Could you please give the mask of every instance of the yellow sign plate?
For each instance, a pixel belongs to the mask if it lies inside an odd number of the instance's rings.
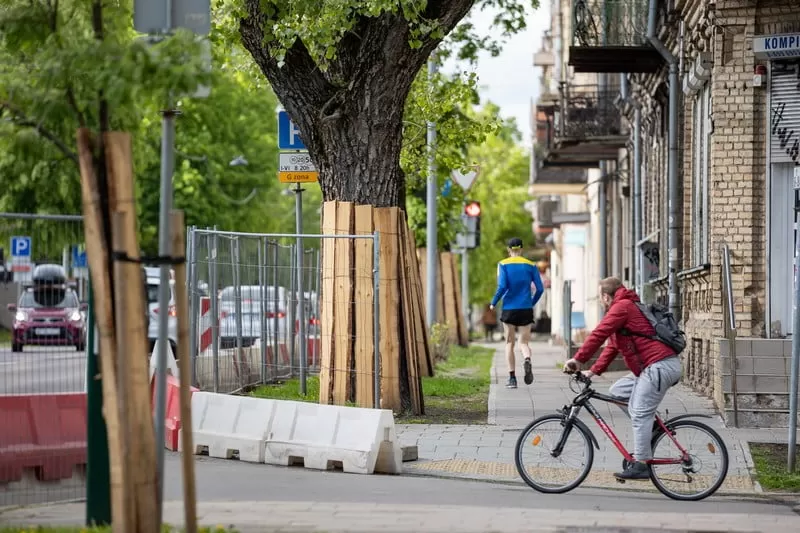
[[[317,182],[319,174],[318,172],[279,172],[279,181],[282,183],[308,183]]]

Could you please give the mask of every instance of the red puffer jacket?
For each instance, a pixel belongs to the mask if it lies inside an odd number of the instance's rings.
[[[595,374],[599,375],[603,373],[618,354],[621,353],[629,369],[637,376],[649,365],[673,355],[674,351],[665,344],[659,341],[635,335],[629,336],[617,333],[623,328],[644,335],[654,335],[655,331],[649,322],[635,304],[640,300],[634,291],[621,287],[615,294],[611,305],[606,314],[575,355],[575,359],[582,363],[588,361],[602,344],[608,339],[608,343],[600,356],[590,370]]]

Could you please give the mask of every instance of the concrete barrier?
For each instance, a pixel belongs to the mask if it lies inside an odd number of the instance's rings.
[[[255,345],[242,349],[242,355],[238,357],[236,348],[219,350],[217,359],[218,377],[218,390],[227,391],[232,391],[244,386],[254,384],[261,380],[262,372],[267,380],[288,374],[290,365],[288,346],[284,343],[279,344],[279,358],[272,357],[273,347],[270,343],[266,348],[266,368],[262,359],[260,342],[256,341]],[[202,390],[214,390],[214,361],[212,349],[207,349],[199,355],[195,362],[195,370],[198,387]]]
[[[167,377],[165,427],[165,440],[164,444],[166,448],[172,451],[177,451],[179,448],[179,437],[182,424],[180,412],[180,385],[178,379],[168,373]],[[151,388],[152,408],[155,412],[156,395],[155,392],[155,382],[151,379]],[[199,391],[194,387],[190,387],[191,395]]]
[[[195,392],[192,397],[192,424],[196,455],[206,450],[211,457],[229,459],[238,457],[241,461],[263,463],[265,442],[275,406],[272,400],[204,392]]]
[[[198,392],[192,398],[193,428],[197,454],[206,451],[211,457],[232,458],[238,456],[239,460],[285,466],[302,463],[305,468],[324,470],[339,467],[346,472],[368,474],[376,472],[398,474],[402,472],[402,451],[396,434],[393,415],[391,411],[276,400]]]
[[[53,481],[71,478],[76,468],[85,467],[87,460],[86,435],[87,399],[86,393],[64,393],[60,394],[41,394],[0,396],[0,479],[0,483],[21,481],[25,470],[33,470],[38,481]]]
[[[176,357],[173,351],[170,343],[167,343],[167,373],[179,379],[179,370],[177,364]],[[151,384],[156,371],[157,360],[157,356],[160,344],[160,340],[156,340],[149,358],[149,377]]]
[[[265,447],[265,463],[288,466],[302,461],[306,468],[326,470],[340,465],[344,472],[366,474],[375,472],[398,474],[402,472],[402,451],[396,435],[392,411],[287,401],[278,401]]]

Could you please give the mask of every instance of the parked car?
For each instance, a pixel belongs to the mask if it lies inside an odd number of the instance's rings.
[[[157,267],[145,267],[147,300],[149,321],[148,326],[148,338],[150,345],[150,350],[152,350],[159,335],[159,296],[161,284],[160,279],[160,269]],[[172,347],[173,352],[177,357],[177,315],[175,301],[174,278],[174,273],[171,272],[169,288],[170,293],[169,300],[169,306],[167,311],[169,315],[168,322],[168,339]]]
[[[287,290],[283,287],[267,287],[265,292],[263,287],[257,286],[242,286],[240,291],[241,299],[241,334],[243,347],[252,346],[256,340],[262,338],[262,324],[266,326],[264,337],[271,340],[274,336],[276,327],[278,339],[287,339],[288,333]],[[237,318],[236,291],[234,286],[227,286],[219,293],[219,301],[220,347],[225,348],[235,347],[237,338]],[[262,322],[262,300],[265,318]]]
[[[86,304],[81,304],[75,291],[69,285],[63,268],[59,265],[45,264],[36,267],[33,272],[31,285],[26,287],[20,296],[17,304],[9,304],[8,309],[15,314],[12,329],[12,352],[22,352],[25,345],[50,346],[73,346],[79,351],[84,351],[86,340],[86,325],[85,314]]]

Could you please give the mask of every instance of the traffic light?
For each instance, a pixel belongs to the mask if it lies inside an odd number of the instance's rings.
[[[479,246],[480,242],[480,231],[481,209],[480,202],[470,200],[466,200],[464,208],[464,218],[468,237],[473,237],[466,239],[473,245],[469,248],[475,248]]]
[[[480,217],[481,211],[481,207],[479,202],[475,201],[468,201],[465,205],[464,211],[467,216],[472,217]]]

